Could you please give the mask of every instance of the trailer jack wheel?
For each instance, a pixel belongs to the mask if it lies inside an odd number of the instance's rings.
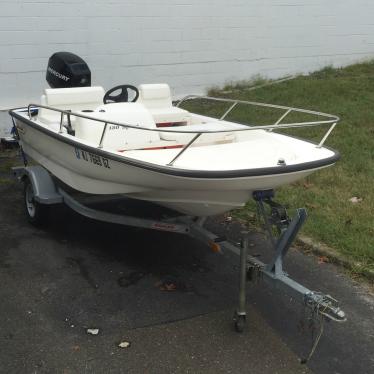
[[[235,312],[234,321],[234,327],[236,332],[241,333],[244,331],[246,324],[246,315],[244,314],[238,314],[238,312]]]
[[[38,226],[42,225],[45,221],[47,212],[47,207],[39,203],[35,200],[35,194],[33,186],[29,178],[25,176],[24,181],[24,205],[26,216],[29,222],[34,225]]]

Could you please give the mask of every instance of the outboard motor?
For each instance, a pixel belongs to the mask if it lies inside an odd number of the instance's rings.
[[[56,52],[49,59],[46,75],[46,79],[51,88],[61,88],[82,87],[91,86],[91,72],[88,66],[84,60],[75,54],[68,52]]]

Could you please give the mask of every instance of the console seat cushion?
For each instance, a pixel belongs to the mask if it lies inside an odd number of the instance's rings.
[[[150,109],[149,110],[153,117],[156,123],[156,124],[169,123],[188,123],[191,117],[190,113],[188,111],[175,107],[170,107],[168,108],[162,108],[158,109],[154,108]]]
[[[183,109],[173,106],[172,101],[170,87],[166,84],[143,84],[139,86],[139,97],[138,102],[142,103],[151,113],[156,123],[156,124],[169,123],[179,123],[184,122],[188,123],[190,119],[190,113]]]
[[[92,87],[81,87],[67,88],[45,89],[44,94],[41,98],[41,105],[51,106],[57,109],[68,110],[75,112],[83,110],[94,110],[103,103],[103,97],[105,93],[103,87],[97,86]],[[59,123],[61,114],[58,112],[42,108],[39,109],[38,119],[42,122],[48,124],[54,124]],[[73,125],[76,119],[72,116],[72,123]]]

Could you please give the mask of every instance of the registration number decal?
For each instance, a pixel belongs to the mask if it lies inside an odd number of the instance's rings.
[[[77,159],[81,159],[85,161],[101,167],[104,167],[110,169],[110,167],[109,160],[106,158],[90,152],[77,148],[75,148],[75,154]]]

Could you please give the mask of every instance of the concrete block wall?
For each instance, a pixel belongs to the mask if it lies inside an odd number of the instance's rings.
[[[256,74],[274,78],[296,73],[303,73],[321,68],[327,65],[344,65],[374,56],[374,2],[368,0],[136,0],[0,0],[0,109],[26,104],[31,101],[38,101],[42,90],[46,87],[45,72],[48,59],[52,53],[62,50],[78,54],[88,62],[93,74],[93,84],[103,85],[106,89],[121,83],[139,84],[145,82],[168,82],[176,95],[203,92],[207,87],[233,80],[247,79]]]

